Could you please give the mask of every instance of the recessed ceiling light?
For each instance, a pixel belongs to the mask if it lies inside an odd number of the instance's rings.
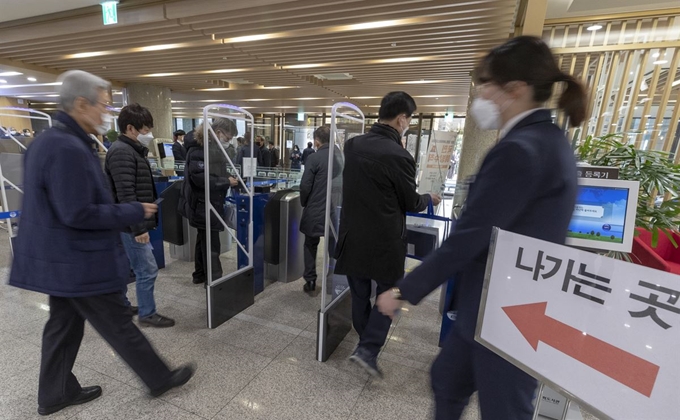
[[[667,64],[668,62],[668,60],[658,60],[653,62],[654,65],[660,65]]]
[[[32,77],[27,77],[27,80],[31,82],[36,82],[37,80],[36,78]]]
[[[595,31],[599,30],[603,28],[602,25],[596,24],[594,24],[587,28],[588,31]]]
[[[297,65],[283,66],[284,69],[298,69],[315,68],[327,66],[327,64],[299,64]]]
[[[2,84],[6,84],[7,82],[7,80],[1,79],[0,78],[0,83]]]
[[[78,59],[76,58],[87,58],[106,55],[111,53],[104,51],[98,51],[96,52],[89,52],[79,53],[68,55],[64,58]]]
[[[7,76],[5,77],[12,76],[16,76],[24,74],[20,72],[10,71],[6,71],[8,72],[0,72],[0,76]]]
[[[655,53],[651,56],[654,58],[658,58],[660,55],[660,53],[656,52],[658,53]]]

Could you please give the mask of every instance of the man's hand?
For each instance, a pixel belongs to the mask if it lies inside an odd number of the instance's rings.
[[[230,186],[233,187],[237,186],[239,184],[237,179],[233,177],[229,177]]]
[[[397,311],[401,308],[402,302],[394,298],[391,291],[386,291],[377,297],[376,304],[380,312],[384,315],[394,319]]]
[[[152,203],[141,203],[142,207],[143,205],[145,219],[148,219],[154,216],[158,211],[158,207],[156,204]]]
[[[136,242],[142,244],[148,244],[150,241],[150,237],[148,232],[141,235],[135,237]]]
[[[433,206],[435,206],[439,205],[441,201],[441,197],[440,196],[436,194],[430,193],[431,198]]]

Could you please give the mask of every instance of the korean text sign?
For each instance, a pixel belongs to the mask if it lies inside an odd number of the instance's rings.
[[[617,419],[678,419],[677,401],[680,394],[680,276],[496,229],[492,243],[477,329],[477,340],[541,381],[561,389],[596,412]]]

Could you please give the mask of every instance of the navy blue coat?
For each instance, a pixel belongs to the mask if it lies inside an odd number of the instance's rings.
[[[531,114],[518,123],[487,155],[470,189],[465,208],[452,233],[443,245],[398,284],[405,299],[416,304],[449,278],[457,274],[456,291],[458,316],[454,327],[464,338],[473,338],[479,309],[488,252],[493,227],[543,240],[561,244],[565,242],[569,222],[573,214],[577,191],[576,163],[570,146],[561,130],[551,122],[550,111],[540,110]]]
[[[122,291],[129,277],[129,264],[118,233],[127,226],[142,222],[144,218],[143,207],[138,203],[115,204],[97,154],[93,148],[95,143],[70,116],[61,111],[55,118],[54,126],[36,138],[26,152],[24,164],[24,198],[19,231],[14,246],[14,257],[9,283],[14,286],[59,297],[83,297]]]

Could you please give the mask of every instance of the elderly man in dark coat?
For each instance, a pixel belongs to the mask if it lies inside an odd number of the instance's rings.
[[[129,265],[118,233],[127,226],[139,223],[154,216],[157,211],[156,204],[134,202],[115,204],[99,161],[92,135],[105,133],[109,128],[109,83],[98,77],[82,71],[69,71],[60,77],[60,105],[62,109],[55,117],[54,126],[43,133],[29,147],[25,156],[24,197],[20,233],[16,239],[10,285],[49,295],[50,316],[44,330],[38,395],[39,415],[49,415],[71,405],[86,403],[100,396],[103,390],[99,386],[81,387],[72,371],[83,336],[85,319],[140,377],[149,389],[152,396],[159,396],[172,388],[186,383],[193,374],[193,368],[188,365],[172,372],[155,352],[148,341],[132,321],[132,312],[126,305],[123,293],[129,274]]]
[[[301,204],[304,208],[300,224],[300,231],[305,235],[304,254],[305,269],[303,275],[306,282],[303,289],[307,293],[315,290],[317,277],[316,268],[316,262],[318,246],[320,242],[320,237],[324,236],[326,217],[327,190],[330,130],[326,125],[315,129],[314,137],[318,152],[308,157],[307,164],[300,186],[300,192]],[[333,176],[331,196],[332,203],[331,212],[331,220],[335,220],[335,206],[339,205],[342,192],[342,179],[343,161],[340,150],[336,148],[334,155]],[[328,237],[328,248],[331,256],[335,241]]]

